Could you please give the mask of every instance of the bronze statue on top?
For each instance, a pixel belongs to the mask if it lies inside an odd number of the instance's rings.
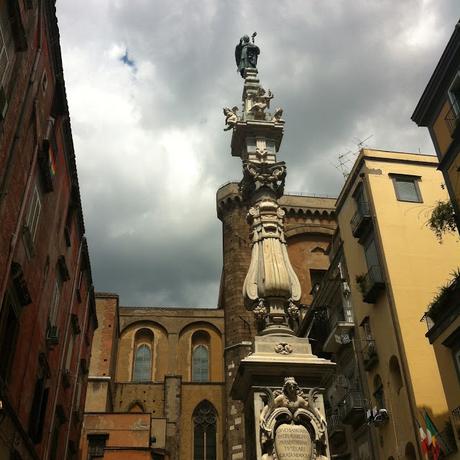
[[[240,40],[239,44],[235,47],[235,57],[238,70],[243,78],[245,78],[245,68],[257,68],[257,63],[258,55],[260,54],[260,50],[258,46],[254,44],[254,39],[257,34],[255,31],[251,36],[252,40],[252,44],[248,35],[244,35]]]

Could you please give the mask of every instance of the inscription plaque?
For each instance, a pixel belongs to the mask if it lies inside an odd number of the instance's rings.
[[[280,460],[310,460],[312,453],[312,444],[311,437],[307,429],[301,425],[294,425],[282,424],[276,429],[275,438],[275,445],[277,457]]]

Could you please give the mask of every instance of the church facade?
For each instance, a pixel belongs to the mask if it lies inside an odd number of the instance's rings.
[[[89,372],[86,404],[80,453],[82,458],[137,459],[244,459],[245,422],[241,405],[229,396],[239,361],[250,352],[256,332],[253,315],[243,306],[242,287],[250,259],[249,225],[246,221],[247,206],[242,199],[236,182],[220,187],[217,193],[217,216],[222,221],[223,239],[223,266],[218,304],[215,309],[192,308],[130,307],[120,306],[118,295],[110,293],[96,293],[96,304],[99,326],[95,333]],[[330,264],[326,251],[335,229],[334,204],[336,199],[308,196],[286,195],[279,201],[286,213],[285,225],[289,256],[302,286],[301,306],[310,305],[312,288],[318,283]]]

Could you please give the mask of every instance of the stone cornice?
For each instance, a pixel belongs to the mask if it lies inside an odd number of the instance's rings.
[[[279,204],[285,211],[288,217],[292,215],[301,215],[313,218],[322,218],[335,220],[335,206],[336,198],[290,194],[285,194],[279,200]],[[217,216],[222,220],[222,212],[226,209],[236,206],[245,206],[237,182],[230,182],[220,187],[217,192],[216,197]]]

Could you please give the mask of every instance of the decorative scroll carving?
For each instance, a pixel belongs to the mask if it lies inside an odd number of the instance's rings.
[[[293,352],[293,348],[289,343],[285,342],[280,342],[274,347],[274,351],[277,353],[285,355],[289,354]]]
[[[293,377],[286,377],[282,390],[272,391],[266,388],[264,400],[265,405],[260,415],[259,427],[260,433],[260,440],[263,460],[274,460],[295,459],[304,460],[316,459],[323,460],[327,459],[326,452],[326,421],[316,407],[315,401],[318,389],[311,389],[307,395],[304,394]]]

